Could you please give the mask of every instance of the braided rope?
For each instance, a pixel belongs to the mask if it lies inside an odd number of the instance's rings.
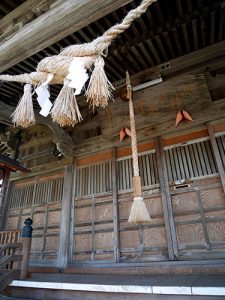
[[[27,73],[19,75],[0,75],[0,81],[18,82],[36,85],[38,85],[46,81],[49,73],[43,72],[33,72],[31,73]],[[63,84],[65,78],[57,75],[54,75],[53,79],[51,80],[51,84]]]
[[[60,55],[73,57],[76,56],[84,56],[101,55],[108,47],[111,44],[112,40],[122,33],[127,29],[128,29],[134,20],[140,17],[140,15],[144,13],[151,4],[157,1],[158,0],[143,0],[141,4],[136,8],[130,11],[121,23],[114,26],[109,29],[101,36],[97,38],[93,41],[90,43],[86,43],[79,45],[72,45],[67,47],[63,50],[61,51]]]
[[[62,84],[64,80],[68,73],[68,68],[71,61],[73,57],[86,57],[87,61],[85,62],[85,66],[87,69],[91,67],[95,61],[97,57],[103,54],[105,50],[107,50],[113,39],[130,27],[130,26],[134,20],[140,17],[140,15],[144,13],[151,4],[158,0],[143,0],[141,4],[136,8],[130,11],[121,23],[114,26],[109,29],[101,36],[97,38],[90,43],[86,43],[78,45],[72,45],[67,47],[63,50],[57,55],[51,57],[47,57],[41,60],[38,65],[37,71],[30,74],[24,74],[12,76],[13,75],[0,75],[0,80],[5,81],[14,81],[26,83],[31,83],[36,85],[40,84],[47,79],[49,73],[56,75],[52,78],[51,84]]]
[[[127,85],[127,97],[129,100],[129,112],[130,118],[131,136],[131,146],[132,150],[133,166],[133,176],[139,176],[139,171],[138,158],[137,141],[135,123],[134,112],[132,98],[132,88],[130,82],[128,82]],[[127,75],[127,79],[128,77],[130,75]]]

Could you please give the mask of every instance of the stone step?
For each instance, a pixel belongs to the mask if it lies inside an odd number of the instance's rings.
[[[4,296],[0,296],[0,300],[30,300],[32,299],[23,298],[19,298]]]
[[[105,299],[112,300],[117,300],[121,299],[126,300],[130,299],[133,300],[161,300],[166,298],[168,300],[218,300],[225,299],[225,275],[207,275],[159,276],[135,276],[101,275],[55,274],[33,274],[29,280],[14,280],[5,291],[5,295],[19,298],[61,300],[61,299],[74,300],[101,300]]]

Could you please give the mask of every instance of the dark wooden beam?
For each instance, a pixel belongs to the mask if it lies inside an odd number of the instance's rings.
[[[68,0],[56,5],[46,13],[45,13],[16,32],[11,38],[0,45],[1,60],[0,73],[30,56],[49,46],[63,38],[82,28],[108,14],[126,4],[132,1],[130,0],[95,0],[97,1],[90,0],[78,1]]]
[[[215,30],[216,30],[215,26],[216,20],[215,21],[216,17],[216,11],[214,10],[215,11],[211,11],[210,16],[210,44],[213,44],[215,41]]]
[[[219,21],[220,19],[219,23],[218,38],[219,41],[221,41],[223,37],[224,27],[225,11],[225,2],[222,2],[220,5],[220,14]]]
[[[197,23],[197,19],[193,19],[192,22],[193,39],[194,41],[194,50],[198,50],[199,47],[198,42],[198,38]]]

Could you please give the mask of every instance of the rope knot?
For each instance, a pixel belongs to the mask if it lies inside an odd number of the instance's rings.
[[[24,87],[24,92],[31,92],[32,88],[31,84],[25,84]]]

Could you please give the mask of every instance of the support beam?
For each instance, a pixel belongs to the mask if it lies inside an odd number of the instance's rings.
[[[4,214],[6,202],[6,196],[8,185],[10,173],[9,169],[6,169],[4,172],[3,179],[3,183],[1,189],[0,196],[0,230],[2,229],[1,227],[4,225],[2,225],[4,222]]]
[[[120,260],[120,252],[119,233],[119,216],[118,197],[117,181],[116,168],[116,148],[112,148],[112,184],[113,210],[113,214],[114,234],[114,260],[117,262],[121,261]]]
[[[45,12],[50,9],[50,5],[58,0],[47,0],[49,1],[43,0],[28,0],[23,3],[8,13],[2,18],[0,20],[0,38],[1,42],[6,36],[8,38],[9,35],[12,34],[31,21]]]
[[[212,125],[209,123],[208,122],[207,126],[213,150],[217,166],[220,176],[222,184],[222,186],[225,194],[225,171],[221,157],[219,151],[215,136]]]
[[[176,235],[175,222],[174,222],[172,206],[170,191],[167,172],[164,152],[162,144],[162,139],[158,138],[154,141],[156,141],[156,149],[157,163],[159,175],[160,186],[164,216],[166,232],[168,247],[168,251],[169,259],[172,260],[177,259],[179,256],[178,245]]]
[[[70,223],[72,202],[73,186],[73,182],[74,174],[73,165],[69,166],[66,166],[64,172],[64,184],[62,202],[61,218],[60,229],[60,238],[58,259],[58,263],[59,267],[63,269],[67,266],[69,256],[70,236]]]
[[[68,0],[60,3],[33,21],[26,25],[17,32],[11,38],[0,45],[1,60],[0,73],[30,56],[53,44],[54,43],[71,34],[99,19],[130,2],[132,0],[84,0],[80,1]]]
[[[171,64],[168,69],[164,69],[159,65],[155,66],[137,73],[131,76],[131,79],[133,86],[137,85],[148,80],[153,80],[161,76],[162,76],[164,80],[183,74],[193,74],[204,73],[207,67],[208,67],[212,70],[225,67],[225,41],[221,41],[223,42],[216,43],[207,47],[170,60],[167,63]],[[114,83],[114,86],[117,87],[125,86],[125,78]],[[110,51],[109,56],[110,57]]]

